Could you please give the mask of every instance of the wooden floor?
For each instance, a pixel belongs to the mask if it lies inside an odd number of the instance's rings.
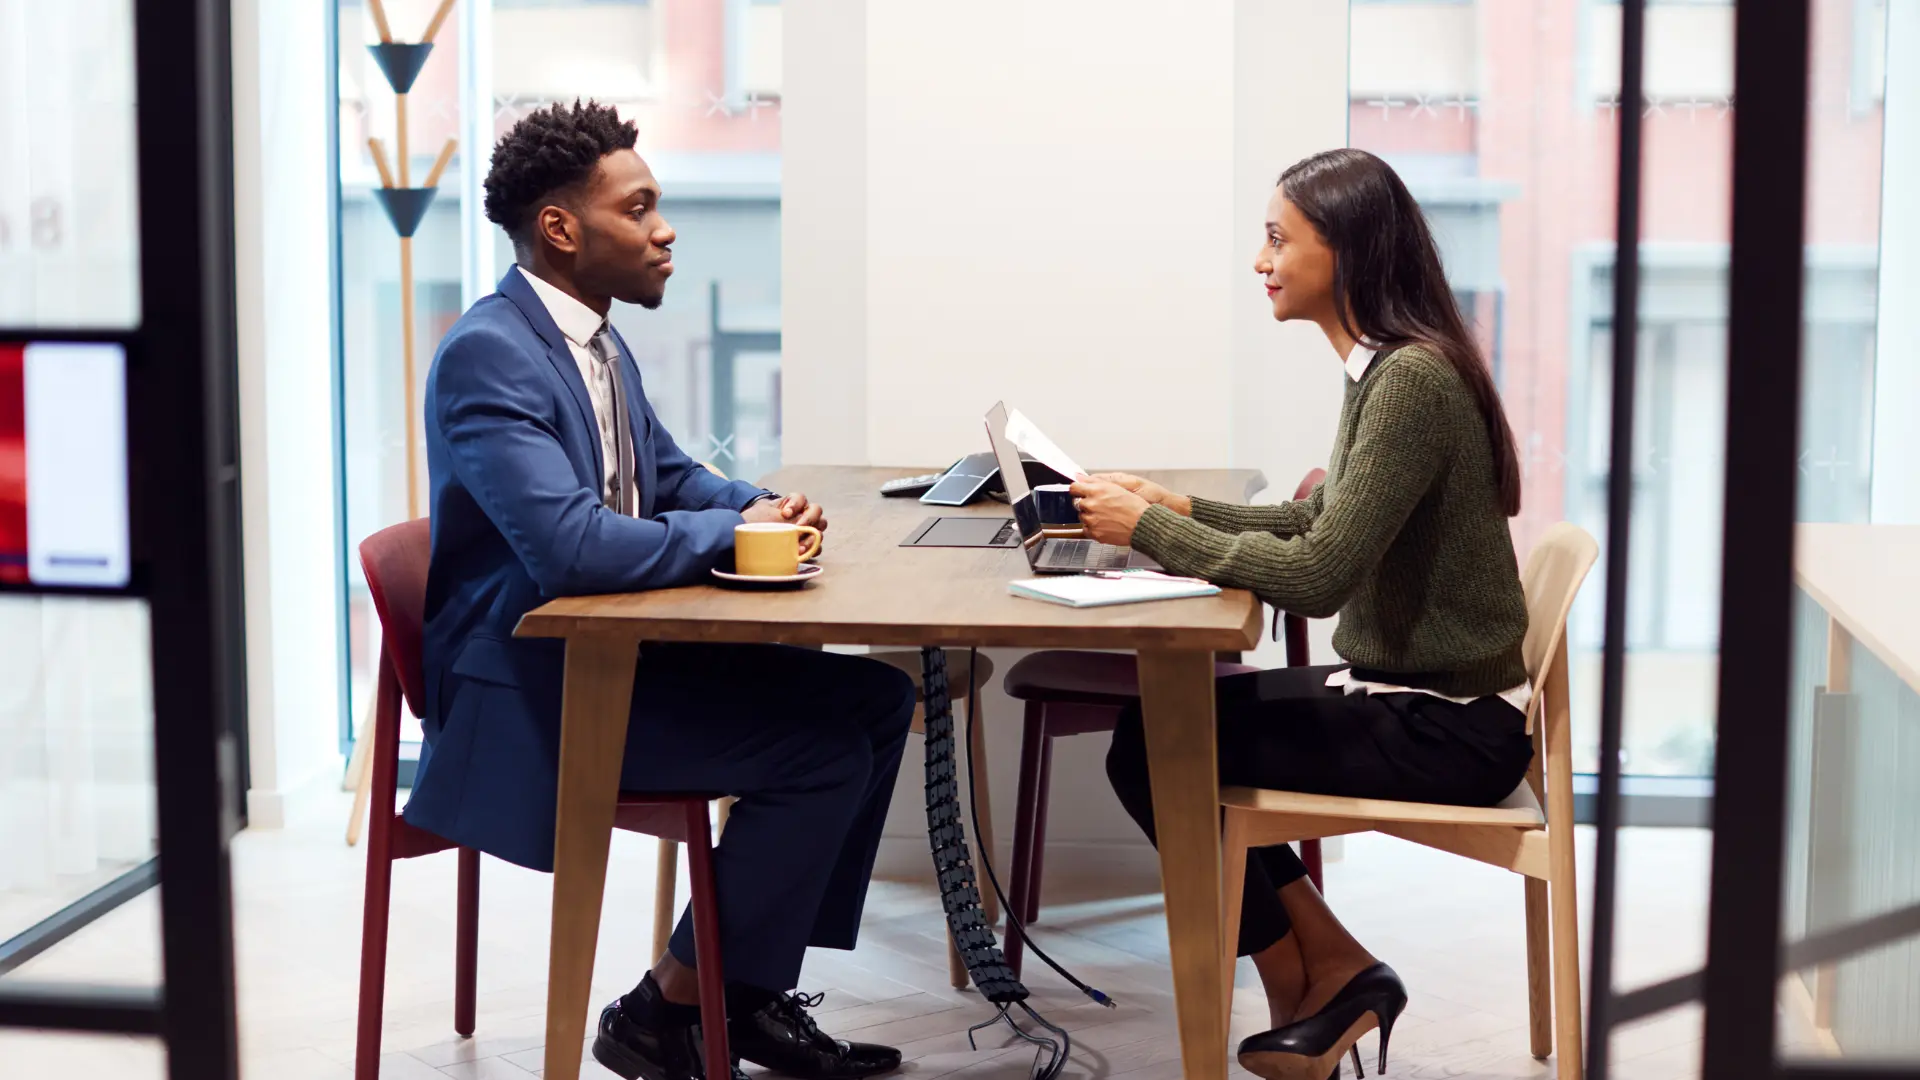
[[[1358,837],[1327,871],[1330,900],[1360,938],[1404,976],[1413,999],[1393,1038],[1390,1077],[1546,1078],[1554,1069],[1528,1056],[1521,884],[1516,877],[1387,838]],[[346,807],[327,804],[285,831],[243,834],[234,845],[243,1076],[265,1080],[347,1080],[351,1077],[363,856],[339,841]],[[540,1070],[549,879],[488,860],[483,871],[479,1023],[476,1039],[460,1041],[452,1032],[454,858],[445,854],[398,865],[382,1076],[399,1080],[522,1080]],[[964,1030],[990,1015],[977,996],[948,987],[937,897],[926,883],[875,882],[859,950],[810,956],[803,988],[828,995],[815,1015],[835,1035],[901,1045],[913,1077],[1023,1078],[1033,1054],[996,1033],[970,1051]],[[1070,1076],[1155,1080],[1179,1076],[1163,914],[1155,895],[1099,897],[1099,882],[1063,882],[1052,892],[1036,937],[1057,959],[1119,1002],[1114,1010],[1093,1005],[1031,957],[1027,972],[1038,1008],[1074,1035]],[[1690,970],[1703,958],[1709,836],[1690,830],[1626,830],[1622,842],[1620,976],[1624,986]],[[616,835],[594,996],[601,1003],[626,991],[646,966],[654,863],[652,840]],[[20,977],[151,983],[157,975],[154,896],[148,894],[20,970]],[[0,1072],[9,1080],[157,1080],[164,1075],[159,1049],[133,1039],[0,1035]],[[1688,1008],[1616,1034],[1614,1076],[1666,1080],[1697,1076],[1699,1013]],[[1252,968],[1242,961],[1235,1007],[1234,1039],[1264,1028],[1264,1003]],[[611,1077],[590,1061],[582,1076]]]

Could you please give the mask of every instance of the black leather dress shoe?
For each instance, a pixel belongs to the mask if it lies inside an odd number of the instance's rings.
[[[704,1080],[706,1074],[700,1028],[696,1025],[642,1023],[628,1015],[621,1007],[621,999],[603,1009],[591,1053],[595,1060],[626,1080]],[[731,1069],[731,1080],[747,1080],[737,1066]]]
[[[799,1080],[854,1080],[896,1070],[901,1064],[901,1051],[891,1047],[838,1040],[822,1033],[806,1010],[818,1006],[823,996],[791,993],[776,998],[748,1017],[729,1017],[730,1050],[740,1058]]]

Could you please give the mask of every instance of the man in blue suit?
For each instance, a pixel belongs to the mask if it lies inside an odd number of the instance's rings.
[[[674,232],[659,211],[660,186],[635,150],[636,128],[605,106],[575,103],[531,113],[497,143],[486,185],[486,214],[512,237],[518,264],[447,332],[428,377],[425,406],[432,507],[432,551],[425,624],[426,738],[407,820],[452,840],[541,871],[552,868],[562,664],[558,643],[513,638],[519,617],[551,597],[664,588],[698,582],[731,554],[734,528],[747,520],[827,525],[819,506],[713,475],[677,447],[648,404],[633,357],[607,318],[613,300],[657,308],[671,272]],[[818,1001],[793,993],[807,946],[851,949],[916,697],[910,678],[870,659],[778,646],[648,645],[638,657],[621,786],[629,790],[712,790],[739,797],[715,859],[731,1044],[742,1058],[794,1076],[832,1080],[867,1076],[898,1067],[899,1051],[823,1036],[805,1010]],[[604,1009],[593,1051],[597,1060],[628,1080],[683,1080],[700,1074],[696,963],[689,915],[683,917],[667,951],[634,990]]]

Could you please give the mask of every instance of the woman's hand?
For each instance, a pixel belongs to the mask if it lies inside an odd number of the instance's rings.
[[[1131,546],[1133,534],[1139,520],[1151,504],[1144,498],[1120,484],[1104,480],[1088,478],[1075,483],[1071,487],[1075,508],[1090,537],[1097,541],[1118,546]]]
[[[1138,496],[1150,504],[1162,505],[1183,516],[1191,516],[1192,505],[1188,497],[1173,492],[1159,484],[1131,474],[1121,473],[1103,473],[1093,475],[1091,479],[1117,485]]]

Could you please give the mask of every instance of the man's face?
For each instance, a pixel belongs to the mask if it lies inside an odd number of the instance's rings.
[[[604,156],[576,201],[579,236],[574,254],[573,277],[584,290],[651,309],[662,303],[666,284],[674,269],[670,247],[677,235],[659,211],[660,187],[646,163],[632,149],[622,149]]]

